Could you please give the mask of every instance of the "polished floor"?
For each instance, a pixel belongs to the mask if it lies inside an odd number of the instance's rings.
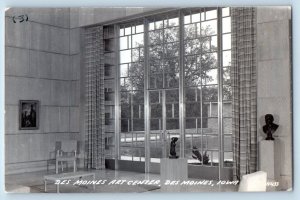
[[[128,193],[159,192],[230,192],[237,191],[237,185],[233,185],[227,184],[224,185],[218,184],[218,181],[213,181],[209,184],[207,184],[210,180],[204,181],[206,180],[194,179],[188,179],[189,182],[185,185],[175,184],[171,186],[163,186],[160,184],[138,184],[132,185],[133,181],[151,180],[154,182],[161,179],[159,174],[148,174],[135,172],[121,171],[110,170],[106,169],[107,170],[90,170],[96,174],[96,180],[106,180],[105,184],[96,185],[96,189],[94,191],[92,185],[86,185],[82,186],[74,185],[60,185],[60,193],[100,193],[105,192],[109,193],[124,192]],[[24,190],[17,188],[28,188],[27,192],[34,193],[44,193],[44,184],[43,179],[44,175],[55,174],[54,170],[42,171],[18,174],[8,175],[5,176],[6,190],[8,192],[24,192]],[[49,184],[47,192],[52,193],[56,193],[56,188],[54,184]],[[114,182],[114,184],[107,184],[112,182],[114,180],[125,180],[124,184]]]

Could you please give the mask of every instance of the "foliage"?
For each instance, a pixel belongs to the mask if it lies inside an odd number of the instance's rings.
[[[202,111],[202,117],[206,117],[208,113],[206,110],[201,111],[200,99],[214,102],[218,101],[218,87],[215,85],[201,86],[213,81],[217,83],[217,69],[217,53],[211,53],[216,50],[216,46],[211,45],[211,36],[214,33],[210,26],[201,27],[201,37],[197,36],[198,31],[195,26],[185,26],[184,55],[184,64],[184,83],[187,88],[185,93],[186,98],[192,96],[192,101],[197,102],[191,106],[195,107],[189,111],[189,115],[193,117],[195,116],[200,117],[199,115]],[[168,27],[163,30],[161,29],[149,31],[149,85],[150,89],[179,88],[179,53],[180,49],[179,42],[179,27]],[[136,61],[129,64],[128,73],[128,78],[121,79],[121,91],[123,91],[125,99],[121,97],[121,102],[125,112],[128,112],[129,107],[137,103],[143,105],[144,91],[144,42],[140,41],[132,45],[137,48],[132,49],[131,60]],[[223,87],[223,96],[228,99],[231,98],[231,89],[228,87]],[[229,70],[224,71],[224,76],[229,77]],[[195,97],[195,92],[198,94],[202,93],[202,97],[199,96]],[[227,79],[227,85],[231,79]],[[190,91],[188,88],[196,88]]]

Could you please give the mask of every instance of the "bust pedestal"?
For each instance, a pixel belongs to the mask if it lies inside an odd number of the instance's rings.
[[[188,166],[187,159],[183,158],[173,159],[168,158],[164,158],[162,159],[161,160],[160,170],[161,178],[161,188],[165,191],[178,191],[179,186],[180,182],[188,179]],[[166,181],[173,181],[174,184],[169,185],[165,185]],[[176,181],[179,181],[178,186],[176,185]]]
[[[259,142],[259,170],[262,171],[266,172],[267,174],[268,179],[275,179],[275,166],[274,147],[274,141],[272,140],[263,140]]]

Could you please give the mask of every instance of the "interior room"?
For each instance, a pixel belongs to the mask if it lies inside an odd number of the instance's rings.
[[[261,7],[200,7],[178,8],[125,7],[121,8],[108,7],[62,8],[9,8],[5,14],[5,185],[7,192],[37,193],[46,192],[79,193],[102,192],[208,192],[237,191],[289,191],[292,187],[292,75],[291,6],[265,6]],[[95,181],[90,184],[72,184],[79,180]]]

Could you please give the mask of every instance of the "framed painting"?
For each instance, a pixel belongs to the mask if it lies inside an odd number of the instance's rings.
[[[38,129],[39,127],[39,101],[37,100],[20,100],[19,105],[19,129],[22,130],[31,130]]]

